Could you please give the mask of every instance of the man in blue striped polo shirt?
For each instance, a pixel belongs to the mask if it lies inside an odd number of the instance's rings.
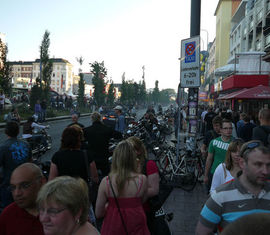
[[[261,141],[254,141],[254,140],[244,144],[241,149],[241,158],[239,164],[241,170],[235,179],[218,187],[209,198],[202,209],[196,229],[196,235],[202,235],[213,234],[213,231],[218,227],[219,231],[222,231],[225,226],[243,216],[254,213],[270,213],[270,184],[267,180],[270,175],[270,150],[262,145]]]

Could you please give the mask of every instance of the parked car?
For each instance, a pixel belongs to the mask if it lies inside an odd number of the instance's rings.
[[[117,116],[114,110],[107,110],[103,115],[103,123],[108,126],[112,127],[114,129],[115,127]],[[133,117],[128,115],[128,113],[124,112],[123,111],[123,115],[125,116],[126,127],[130,122],[131,121],[135,120],[134,119]]]

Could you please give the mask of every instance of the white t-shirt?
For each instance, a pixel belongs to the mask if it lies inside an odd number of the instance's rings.
[[[218,165],[214,173],[211,186],[210,193],[211,193],[219,186],[233,179],[234,178],[231,174],[229,170],[227,170],[225,163],[222,163]]]

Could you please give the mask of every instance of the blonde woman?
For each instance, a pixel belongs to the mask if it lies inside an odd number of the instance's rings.
[[[144,144],[138,137],[132,136],[127,139],[133,146],[135,150],[138,163],[139,167],[139,172],[146,175],[148,180],[147,197],[150,198],[155,196],[158,195],[159,191],[159,184],[160,180],[158,167],[157,167],[156,163],[152,160],[148,160],[147,157],[147,152]],[[147,217],[147,221],[148,227],[151,233],[155,231],[155,226],[154,221],[155,211],[151,211],[151,209],[148,201],[146,201],[143,206]]]
[[[56,235],[60,234],[65,235],[99,235],[98,231],[88,221],[88,209],[89,207],[88,190],[87,186],[84,180],[80,178],[76,179],[72,177],[68,176],[62,176],[54,179],[50,181],[42,187],[38,194],[37,201],[38,206],[39,210],[39,219],[43,226],[43,230],[45,235]]]
[[[101,234],[104,235],[110,234],[111,235],[128,234],[149,235],[149,231],[147,227],[146,217],[142,206],[147,196],[147,177],[138,173],[136,155],[132,144],[125,140],[120,142],[114,151],[112,161],[111,171],[109,175],[103,179],[100,185],[96,205],[96,217],[99,218],[105,217],[103,223],[101,230]]]
[[[210,193],[214,191],[218,186],[227,182],[231,180],[236,177],[237,174],[240,170],[239,163],[240,155],[240,151],[241,147],[244,143],[245,142],[241,139],[234,139],[230,144],[226,153],[225,162],[218,165],[214,173],[210,191]]]

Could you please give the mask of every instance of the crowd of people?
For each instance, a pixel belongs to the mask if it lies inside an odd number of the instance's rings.
[[[268,224],[270,220],[270,205],[269,201],[270,189],[269,179],[270,175],[270,150],[268,142],[268,137],[270,137],[270,109],[261,109],[258,115],[259,123],[255,124],[251,117],[245,113],[241,113],[238,120],[236,119],[237,115],[232,115],[231,111],[225,108],[220,112],[214,112],[210,106],[207,111],[201,113],[202,122],[201,130],[204,135],[204,139],[201,148],[201,152],[206,161],[204,177],[204,182],[207,186],[207,190],[210,194],[201,212],[198,224],[197,223],[196,234],[201,235],[211,234],[218,230],[222,234],[225,227],[224,234],[234,234],[227,231],[238,231],[238,234],[254,234],[252,233],[241,233],[241,229],[236,227],[233,223],[238,224],[237,220],[243,216],[255,213],[267,213],[264,218],[268,218]],[[262,223],[261,226],[267,226]]]
[[[32,162],[31,150],[28,143],[17,138],[19,131],[18,121],[9,121],[6,126],[5,131],[8,138],[0,148],[0,164],[3,168],[3,181],[1,185],[1,195],[0,234],[6,235],[13,234],[77,235],[92,234],[133,234],[148,235],[166,234],[158,229],[155,219],[155,212],[151,206],[150,200],[159,194],[160,178],[158,167],[154,161],[148,159],[146,149],[142,141],[138,137],[133,136],[123,140],[122,135],[124,127],[121,119],[122,107],[118,105],[114,108],[117,115],[115,130],[103,124],[101,114],[97,112],[91,114],[91,125],[86,127],[79,122],[79,117],[76,113],[72,114],[72,122],[62,131],[60,149],[52,155],[49,176],[45,178],[40,168]],[[256,213],[263,218],[257,220],[263,227],[270,219],[270,186],[269,182],[270,172],[270,109],[263,109],[258,113],[259,126],[252,122],[250,117],[244,113],[239,114],[239,120],[235,121],[231,112],[224,109],[217,113],[210,106],[206,112],[201,113],[201,126],[200,131],[204,136],[201,153],[205,160],[204,182],[209,193],[209,197],[202,209],[196,229],[196,235],[212,234],[218,230],[222,234],[232,234],[237,229],[239,235],[241,231],[235,224],[241,223],[242,216],[244,221],[252,220],[252,214]],[[113,138],[120,140],[113,152],[111,163],[110,159],[109,142]],[[146,116],[155,120],[155,110],[149,106]],[[34,128],[33,122],[29,121],[28,129]],[[246,215],[250,216],[245,220]]]

